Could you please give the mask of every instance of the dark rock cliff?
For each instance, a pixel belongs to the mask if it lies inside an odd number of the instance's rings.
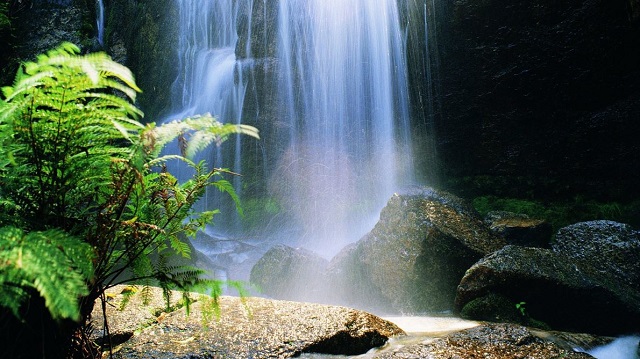
[[[528,176],[538,185],[548,183],[548,188],[540,188],[554,195],[572,195],[587,191],[605,198],[620,198],[631,194],[638,196],[637,184],[640,168],[637,117],[640,107],[640,26],[637,0],[575,0],[559,2],[549,1],[456,0],[438,2],[434,28],[438,30],[437,44],[432,42],[433,51],[438,55],[436,102],[441,105],[436,117],[437,148],[445,178],[484,175],[513,177]]]

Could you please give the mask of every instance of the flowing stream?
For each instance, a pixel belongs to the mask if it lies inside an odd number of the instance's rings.
[[[173,101],[172,107],[175,111],[167,120],[174,120],[209,112],[221,122],[239,123],[243,116],[242,111],[247,81],[242,77],[252,65],[252,59],[237,60],[235,52],[235,48],[238,37],[237,22],[239,6],[237,1],[229,0],[206,1],[196,0],[180,0],[179,5],[179,33],[177,53],[178,61],[178,75],[171,89]],[[219,149],[210,149],[199,159],[205,159],[210,166],[230,168],[237,173],[242,171],[241,164],[240,139],[238,138],[235,145],[225,145],[223,149],[230,149],[226,153]],[[206,197],[198,205],[200,210],[223,207],[223,212],[234,213],[232,205],[223,203],[215,191],[207,191]],[[184,167],[178,167],[178,179],[186,179],[190,172]],[[240,185],[236,183],[237,192],[240,192]],[[250,7],[253,2],[248,1]],[[230,230],[235,228],[224,228]]]

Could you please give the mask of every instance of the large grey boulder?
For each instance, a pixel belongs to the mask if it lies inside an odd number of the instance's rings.
[[[640,327],[640,294],[637,288],[623,287],[619,281],[607,280],[607,276],[593,275],[594,271],[591,267],[581,264],[567,255],[548,249],[508,246],[484,258],[469,269],[460,283],[455,301],[456,309],[468,318],[501,321],[515,316],[502,314],[516,311],[516,304],[520,304],[520,319],[531,325],[547,325],[555,329],[610,335],[637,331]],[[505,304],[496,306],[495,298],[499,298]]]
[[[156,313],[151,321],[146,315],[139,317],[137,313],[145,308],[138,303],[130,303],[120,316],[110,316],[112,328],[135,328],[132,337],[116,349],[114,358],[218,358],[283,358],[296,357],[303,353],[312,353],[354,355],[362,354],[375,347],[382,346],[390,337],[405,334],[397,326],[371,314],[343,307],[284,301],[277,301],[260,298],[219,297],[215,308],[209,300],[196,297],[198,301],[191,305],[189,315],[183,308],[170,312]],[[114,302],[122,301],[121,296],[116,290]],[[158,296],[159,288],[152,291]]]
[[[429,188],[416,188],[402,194],[395,194],[381,212],[380,219],[371,232],[357,242],[346,248],[331,261],[327,271],[329,284],[339,295],[338,301],[374,310],[391,312],[416,313],[448,310],[452,308],[457,285],[467,269],[481,257],[502,247],[505,241],[490,232],[476,212],[464,201],[450,194]]]

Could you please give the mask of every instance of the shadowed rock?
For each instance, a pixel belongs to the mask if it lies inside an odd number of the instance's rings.
[[[638,305],[640,298],[636,290],[626,287],[623,291],[618,282],[608,282],[591,275],[592,270],[579,266],[567,256],[556,253],[548,249],[508,246],[484,258],[467,271],[458,288],[455,308],[465,314],[472,313],[471,318],[482,318],[488,320],[501,311],[491,306],[477,306],[483,302],[482,298],[498,295],[513,306],[518,303],[525,302],[522,315],[545,323],[555,329],[586,332],[598,334],[611,335],[637,330],[640,322],[640,311]],[[476,308],[468,308],[473,304]],[[497,317],[496,320],[506,319]]]
[[[640,290],[640,247],[640,233],[628,225],[611,221],[595,221],[583,222],[561,228],[558,232],[552,246],[553,251],[565,255],[575,261],[591,275],[609,283],[618,283],[622,286],[627,286],[631,289]]]

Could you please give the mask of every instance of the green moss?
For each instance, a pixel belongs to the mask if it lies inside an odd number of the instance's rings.
[[[461,317],[466,319],[496,322],[501,322],[521,324],[525,324],[524,316],[519,311],[514,304],[512,300],[500,294],[495,293],[491,293],[481,297],[475,298],[464,306],[460,313]]]

